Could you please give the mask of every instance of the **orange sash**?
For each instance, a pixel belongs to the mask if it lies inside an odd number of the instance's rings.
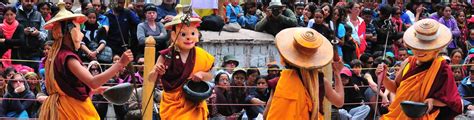
[[[418,102],[422,102],[426,99],[434,81],[442,62],[444,58],[438,56],[433,62],[429,69],[409,77],[401,82],[399,86],[396,91],[396,95],[395,99],[389,107],[389,112],[381,117],[382,120],[408,120],[413,119],[408,117],[404,114],[400,105],[401,102],[407,100]],[[439,110],[437,110],[431,114],[427,114],[422,117],[417,119],[424,120],[434,120],[437,116],[439,114]],[[407,65],[403,70],[402,77],[406,74],[410,68],[410,64],[413,60],[417,60],[413,57],[410,57]]]
[[[271,105],[269,109],[268,114],[266,119],[271,120],[309,120],[311,111],[313,106],[311,98],[300,79],[297,71],[290,69],[286,69],[281,72],[281,75],[278,81],[274,94],[272,98]],[[319,112],[318,119],[323,120],[324,116]]]
[[[185,100],[184,96],[184,92],[182,91],[182,87],[178,87],[177,89],[170,91],[163,91],[160,106],[160,115],[161,119],[166,120],[189,120],[193,119],[200,120],[207,120],[208,114],[209,113],[206,102],[205,100],[198,104],[195,104],[189,101]],[[191,75],[196,73],[200,71],[205,71],[205,72],[209,71],[212,67],[214,62],[214,57],[210,54],[201,48],[195,47],[196,53],[195,64]]]

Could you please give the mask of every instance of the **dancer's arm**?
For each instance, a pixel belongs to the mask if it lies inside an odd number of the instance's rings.
[[[90,87],[90,88],[95,89],[103,85],[104,84],[114,76],[118,72],[126,66],[129,62],[133,60],[133,55],[131,51],[132,50],[127,50],[127,51],[123,53],[121,58],[119,62],[114,64],[114,65],[102,73],[98,75],[94,76],[89,72],[87,72],[88,70],[82,66],[82,64],[76,59],[71,58],[67,60],[67,65],[70,71],[82,82],[83,82]]]
[[[339,108],[343,106],[344,102],[344,89],[341,80],[340,74],[339,74],[343,67],[344,67],[341,61],[334,63],[333,64],[334,73],[335,81],[335,89],[332,89],[332,87],[331,82],[325,79],[324,81],[325,93],[326,96],[329,101],[335,106]]]

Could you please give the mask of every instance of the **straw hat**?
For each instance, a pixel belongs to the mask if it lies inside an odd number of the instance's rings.
[[[404,33],[403,40],[405,44],[409,47],[413,49],[420,50],[436,50],[444,47],[450,42],[452,38],[452,34],[449,28],[448,28],[444,25],[432,19],[424,19],[417,22],[412,26]]]
[[[286,62],[296,67],[308,69],[320,68],[328,64],[333,58],[333,48],[329,40],[319,33],[311,28],[306,28],[298,27],[296,28],[288,28],[283,30],[276,35],[275,40],[276,47],[278,48],[279,52]]]
[[[81,14],[74,14],[71,12],[65,9],[65,2],[64,4],[63,0],[60,0],[57,5],[59,8],[60,9],[58,13],[50,20],[44,25],[44,29],[48,30],[52,30],[52,29],[54,25],[53,23],[60,21],[69,20],[67,19],[72,19],[76,22],[82,24],[80,23],[84,23],[87,19],[87,17],[85,15]]]
[[[164,25],[166,29],[171,30],[173,26],[180,24],[183,24],[184,21],[187,21],[185,20],[186,16],[184,15],[187,15],[183,13],[183,8],[187,7],[189,6],[184,6],[180,4],[179,3],[176,7],[176,9],[179,13],[173,18],[171,22],[169,22]],[[192,16],[188,16],[190,25],[192,23],[200,23],[201,21],[200,19],[196,18],[192,18]]]

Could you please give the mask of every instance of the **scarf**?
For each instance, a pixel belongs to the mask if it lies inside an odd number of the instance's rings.
[[[6,19],[4,19],[3,22],[4,23],[2,27],[2,29],[6,39],[11,39],[13,35],[16,30],[16,29],[19,24],[20,23],[16,20],[14,20],[12,24],[8,24],[6,21]]]

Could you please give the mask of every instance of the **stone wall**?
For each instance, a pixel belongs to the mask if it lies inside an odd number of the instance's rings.
[[[224,55],[235,55],[239,62],[239,67],[247,68],[252,66],[257,67],[262,67],[266,68],[267,63],[274,61],[280,64],[280,57],[274,43],[274,37],[269,34],[242,29],[239,32],[233,33],[222,31],[219,35],[219,32],[201,31],[203,36],[202,39],[203,41],[199,43],[203,48],[213,55],[216,59],[214,67],[221,67]],[[266,73],[264,68],[260,72]]]

